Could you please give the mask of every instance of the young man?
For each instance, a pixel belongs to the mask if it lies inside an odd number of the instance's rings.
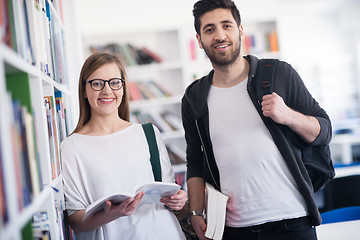
[[[278,240],[317,239],[314,226],[319,225],[322,221],[312,194],[314,194],[310,179],[301,160],[301,151],[292,140],[296,139],[299,144],[325,145],[330,142],[332,134],[330,120],[326,113],[311,96],[296,71],[288,64],[282,61],[278,62],[275,74],[274,92],[264,96],[261,104],[257,100],[254,80],[258,59],[253,56],[241,57],[240,52],[243,35],[239,11],[231,0],[201,0],[194,4],[193,13],[195,20],[196,35],[200,48],[204,49],[212,64],[213,70],[206,76],[193,82],[187,89],[182,101],[182,114],[187,146],[187,179],[192,225],[200,239],[205,239],[206,223],[201,213],[204,207],[204,181],[208,182],[228,196],[226,223],[223,239],[265,239]],[[272,123],[266,125],[261,116],[271,119]]]

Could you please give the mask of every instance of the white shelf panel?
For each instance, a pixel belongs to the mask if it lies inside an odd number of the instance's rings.
[[[179,130],[177,131],[163,132],[161,135],[162,137],[165,141],[168,140],[182,138],[184,138],[184,130]]]
[[[17,72],[21,71],[26,72],[31,75],[38,76],[40,71],[36,68],[38,67],[32,65],[21,58],[18,54],[8,47],[2,44],[0,44],[0,51],[3,56],[2,56],[4,61],[7,65],[6,72],[9,73]]]
[[[144,72],[142,71],[148,72],[152,71],[150,72],[169,70],[176,69],[180,69],[183,67],[182,66],[181,62],[177,61],[172,61],[174,62],[170,62],[156,63],[140,65],[128,66],[126,71],[128,76],[137,75],[138,72]]]
[[[154,99],[150,99],[133,101],[130,102],[130,109],[131,111],[138,110],[143,108],[145,109],[150,107],[154,107],[166,105],[179,104],[181,103],[181,100],[182,96],[174,96],[170,97],[167,97]]]

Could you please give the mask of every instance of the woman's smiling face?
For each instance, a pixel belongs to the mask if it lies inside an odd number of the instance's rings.
[[[96,91],[91,88],[90,83],[86,83],[86,96],[90,105],[91,111],[91,116],[102,116],[114,114],[114,115],[118,116],[118,109],[122,101],[123,94],[125,89],[122,88],[118,90],[112,90],[107,82],[102,90]],[[109,80],[115,78],[122,78],[120,70],[116,63],[110,63],[102,66],[92,73],[86,81],[89,81],[95,79]]]

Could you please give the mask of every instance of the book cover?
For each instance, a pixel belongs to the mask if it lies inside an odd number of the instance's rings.
[[[22,72],[19,73],[7,74],[6,77],[6,82],[7,90],[12,93],[11,94],[13,99],[15,100],[19,100],[21,105],[26,107],[28,112],[32,115],[32,105],[31,96],[30,81],[29,74]]]
[[[110,201],[114,204],[119,204],[123,201],[128,198],[134,198],[138,192],[144,192],[145,194],[141,200],[140,204],[153,203],[161,203],[160,199],[165,196],[171,196],[175,194],[180,190],[180,186],[174,183],[155,182],[151,182],[142,185],[138,187],[136,187],[132,193],[123,193],[121,194],[117,193],[111,194],[102,198],[97,200],[87,207],[83,220],[84,221],[91,215],[96,213],[104,209],[106,201]]]
[[[42,212],[37,212],[33,214],[32,219],[32,228],[35,239],[50,239],[50,221],[48,216],[48,212],[44,211],[40,211]]]
[[[214,188],[210,183],[206,183],[206,212],[207,228],[205,233],[205,237],[216,240],[221,240],[223,233],[225,225],[226,208],[228,197],[219,191]]]
[[[269,39],[270,51],[273,52],[277,52],[279,51],[278,40],[276,31],[273,31],[269,33]]]

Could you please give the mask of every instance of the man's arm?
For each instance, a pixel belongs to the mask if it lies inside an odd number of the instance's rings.
[[[274,92],[272,94],[264,95],[262,103],[262,109],[264,116],[269,117],[274,121],[279,124],[286,125],[301,137],[304,141],[308,142],[312,142],[316,139],[320,132],[320,125],[318,121],[315,117],[305,115],[290,108],[286,105],[281,97]]]
[[[198,212],[202,212],[204,208],[205,186],[204,179],[199,177],[193,177],[187,180],[188,193],[189,201],[189,206],[190,212],[194,211],[194,210]],[[205,239],[209,239],[205,237],[206,225],[204,218],[201,216],[196,216],[198,215],[194,216],[191,216],[191,223],[197,235],[200,240]]]

